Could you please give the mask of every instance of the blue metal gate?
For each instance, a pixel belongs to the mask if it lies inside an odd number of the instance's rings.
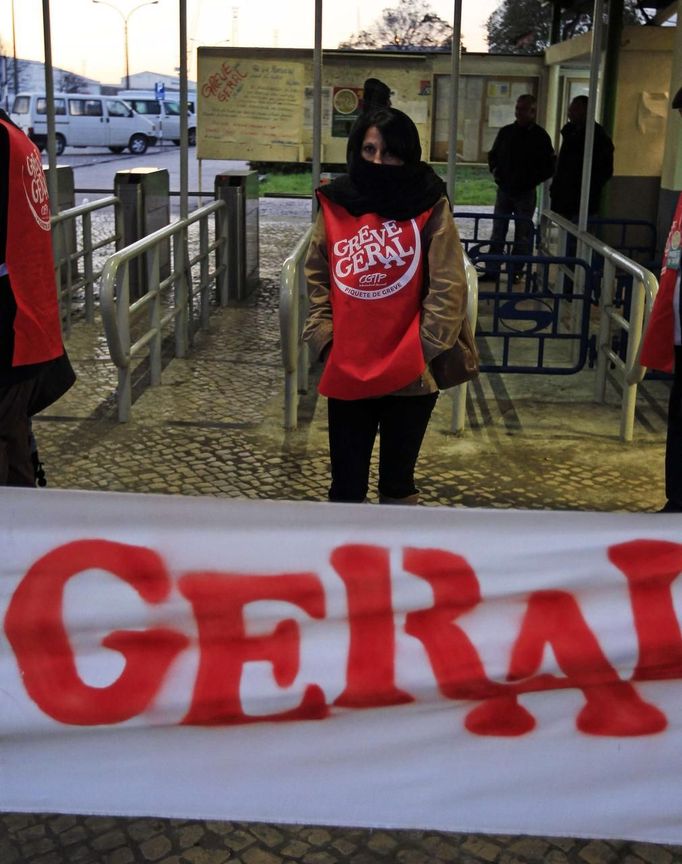
[[[574,374],[583,368],[588,358],[590,346],[590,316],[592,296],[592,272],[587,262],[577,258],[534,256],[500,256],[480,255],[475,263],[502,268],[496,282],[480,284],[479,295],[477,336],[484,346],[481,369],[487,372],[513,372],[531,374]],[[564,278],[562,287],[558,288],[560,264],[569,267],[575,274],[574,282]]]
[[[498,219],[514,221],[514,216],[475,212],[456,212],[455,217],[459,225],[464,248],[479,274],[477,339],[482,352],[481,369],[486,372],[569,375],[579,372],[591,357],[593,340],[590,333],[590,317],[599,275],[592,263],[573,256],[511,255],[513,240],[505,241],[503,254],[491,254],[491,235],[493,226]],[[538,232],[533,225],[533,235],[537,244]]]

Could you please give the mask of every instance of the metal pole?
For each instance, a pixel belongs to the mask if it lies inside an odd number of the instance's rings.
[[[49,168],[48,179],[48,188],[51,212],[55,215],[58,211],[58,195],[56,149],[55,123],[54,85],[52,62],[50,12],[49,0],[42,0],[44,43],[44,60],[45,88],[47,103],[48,159]]]
[[[457,154],[458,116],[458,106],[460,67],[461,33],[462,0],[455,0],[451,52],[450,98],[449,115],[448,148],[447,179],[446,183],[448,196],[452,205],[454,205],[455,197],[455,174]]]
[[[604,73],[604,85],[603,89],[604,97],[603,123],[608,134],[613,137],[615,125],[616,96],[617,94],[620,45],[623,28],[623,0],[609,0],[606,53]]]
[[[159,0],[148,0],[136,6],[125,14],[115,5],[107,0],[92,0],[93,3],[108,6],[118,13],[123,20],[124,28],[124,48],[125,70],[126,89],[130,89],[129,54],[128,23],[133,14],[139,9],[149,5],[158,5]]]
[[[590,69],[590,79],[585,132],[584,154],[578,226],[581,231],[586,230],[589,212],[589,196],[591,180],[594,140],[594,130],[601,58],[602,33],[603,29],[603,0],[594,0]]]
[[[130,90],[129,57],[128,34],[128,21],[129,15],[124,17],[124,42],[125,64],[126,85],[126,89]]]
[[[187,0],[179,0],[180,74],[180,192],[180,219],[186,218],[188,214],[188,100],[187,37]]]
[[[14,89],[14,95],[16,96],[18,92],[19,86],[18,63],[16,51],[15,13],[14,0],[12,0],[11,10],[12,22],[12,34],[13,56],[13,67]]]
[[[321,123],[322,106],[321,97],[322,75],[322,0],[315,0],[315,21],[313,67],[313,127],[312,158],[312,197],[311,220],[315,220],[317,214],[318,204],[315,191],[320,184],[321,164]]]
[[[555,44],[561,42],[561,7],[559,3],[554,3],[552,7],[552,16],[550,30],[550,44]]]

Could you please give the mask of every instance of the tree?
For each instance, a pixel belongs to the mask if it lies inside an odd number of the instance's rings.
[[[76,73],[68,71],[62,71],[60,74],[60,82],[57,88],[63,92],[68,93],[88,92],[88,81],[84,78]]]
[[[437,15],[426,0],[399,0],[396,6],[384,9],[380,18],[367,29],[354,34],[344,42],[340,43],[339,48],[360,50],[375,49],[399,51],[405,51],[429,49],[434,50],[449,50],[451,44],[453,27]]]
[[[552,5],[544,0],[503,0],[502,4],[488,17],[486,24],[488,35],[487,41],[490,53],[541,54],[550,44]],[[564,41],[576,35],[591,30],[591,12],[584,11],[584,6],[581,11],[571,7],[562,11],[560,26],[560,41]],[[645,18],[637,7],[636,0],[625,0],[624,9],[624,20],[626,24],[645,23]]]

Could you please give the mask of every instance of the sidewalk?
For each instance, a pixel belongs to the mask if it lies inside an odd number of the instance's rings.
[[[209,333],[199,335],[190,357],[166,364],[160,388],[145,389],[133,404],[130,423],[116,423],[114,393],[116,378],[99,328],[77,323],[67,346],[80,378],[71,392],[36,420],[34,428],[50,487],[288,500],[325,500],[328,480],[325,404],[312,390],[302,401],[299,429],[286,434],[283,429],[283,377],[279,347],[277,308],[279,266],[305,229],[309,203],[304,208],[291,205],[264,206],[261,212],[261,288],[247,306],[212,311]],[[667,386],[659,382],[640,388],[634,443],[627,445],[618,440],[620,401],[611,387],[607,405],[593,403],[594,370],[587,370],[575,376],[484,375],[470,387],[467,430],[458,438],[449,433],[452,397],[442,394],[427,434],[418,473],[425,506],[633,511],[658,509],[663,502],[663,463]],[[499,837],[415,831],[366,830],[174,820],[7,814],[0,818],[0,864],[29,864],[159,862],[163,864],[337,864],[472,862],[579,864],[671,864],[682,859],[682,847],[558,838]]]
[[[261,205],[261,288],[246,306],[212,310],[208,334],[199,334],[188,358],[167,363],[160,387],[141,390],[127,425],[115,422],[115,373],[100,329],[77,323],[66,346],[79,372],[78,384],[56,405],[35,420],[35,431],[51,487],[302,500],[324,500],[328,481],[325,400],[317,398],[314,385],[301,402],[299,430],[286,434],[283,428],[283,375],[279,350],[278,285],[280,264],[307,228],[310,202],[266,198]],[[640,386],[633,444],[619,442],[620,395],[609,385],[606,405],[594,402],[595,371],[587,368],[576,376],[483,375],[469,386],[467,430],[459,437],[450,435],[451,392],[442,393],[429,428],[418,468],[423,503],[429,505],[601,510],[656,510],[663,502],[663,459],[668,385],[659,381]]]

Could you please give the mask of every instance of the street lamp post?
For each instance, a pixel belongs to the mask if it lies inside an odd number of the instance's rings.
[[[124,25],[125,68],[126,85],[126,89],[130,89],[129,57],[128,40],[128,22],[133,13],[145,6],[158,4],[159,0],[147,0],[135,7],[125,15],[116,5],[105,0],[92,0],[93,4],[105,5],[115,10],[122,18]]]

